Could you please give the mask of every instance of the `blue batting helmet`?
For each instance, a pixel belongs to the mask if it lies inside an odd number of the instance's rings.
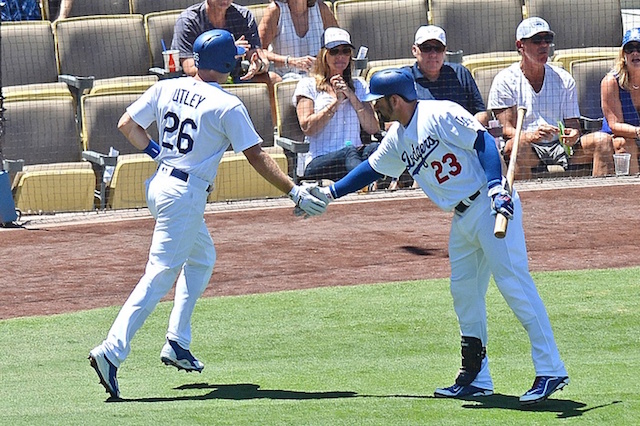
[[[403,69],[385,69],[374,74],[370,81],[369,88],[369,93],[361,100],[365,102],[376,100],[385,96],[389,96],[394,94],[402,96],[406,101],[413,101],[417,99],[417,95],[413,78],[409,72]]]
[[[193,51],[195,66],[201,69],[211,69],[223,73],[227,73],[233,71],[236,65],[236,56],[241,55],[245,53],[245,49],[241,47],[236,47],[234,38],[232,34],[226,30],[214,29],[203,33],[194,41]]]

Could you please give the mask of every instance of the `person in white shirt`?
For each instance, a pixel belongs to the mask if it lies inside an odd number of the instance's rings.
[[[603,176],[611,173],[613,169],[613,145],[605,140],[588,135],[581,136],[579,119],[580,115],[574,78],[564,69],[547,63],[550,47],[552,46],[555,34],[550,28],[547,22],[537,16],[521,21],[516,32],[516,46],[522,57],[521,61],[510,66],[496,75],[491,86],[487,107],[494,113],[503,127],[503,135],[506,142],[503,153],[507,162],[511,152],[515,135],[517,108],[521,106],[528,108],[524,119],[518,152],[516,172],[516,179],[530,179],[533,172],[549,165],[559,165],[565,170],[582,167],[592,167],[592,176]]]

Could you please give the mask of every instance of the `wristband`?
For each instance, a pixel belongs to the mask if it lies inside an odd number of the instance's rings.
[[[284,61],[284,66],[287,68],[289,68],[289,65],[290,55],[287,55]]]
[[[147,154],[152,158],[155,159],[159,154],[161,150],[160,146],[154,140],[150,139],[149,143],[145,149],[142,151]]]

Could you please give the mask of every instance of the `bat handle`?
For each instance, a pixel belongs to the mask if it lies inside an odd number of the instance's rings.
[[[501,239],[505,237],[506,236],[506,232],[508,221],[508,219],[503,215],[499,213],[496,216],[495,224],[494,229],[494,236],[497,238]]]

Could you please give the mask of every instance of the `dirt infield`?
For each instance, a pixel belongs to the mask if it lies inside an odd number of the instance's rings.
[[[450,214],[440,211],[426,197],[350,203],[335,202],[324,217],[305,220],[293,217],[290,207],[259,210],[219,212],[205,215],[217,249],[218,259],[211,282],[204,296],[235,295],[293,289],[442,277],[450,275],[447,248]],[[0,319],[41,314],[53,314],[122,304],[143,272],[148,252],[153,225],[152,218],[22,229],[0,229],[0,248],[4,288],[0,314]],[[640,184],[547,190],[521,191],[531,271],[620,267],[640,265],[637,249],[640,233]]]

